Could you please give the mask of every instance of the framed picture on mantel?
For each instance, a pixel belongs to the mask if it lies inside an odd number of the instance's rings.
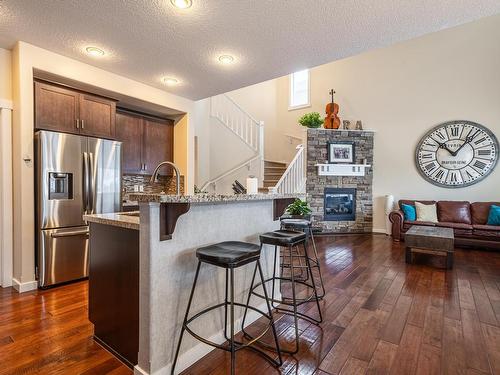
[[[354,142],[328,142],[328,163],[332,164],[339,163],[343,163],[350,164],[354,163],[355,159],[355,147]]]

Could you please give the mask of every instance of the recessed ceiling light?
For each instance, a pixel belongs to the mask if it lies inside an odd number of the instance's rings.
[[[103,50],[96,47],[88,46],[90,47],[86,47],[86,51],[88,55],[95,57],[99,57],[104,56],[105,52]]]
[[[172,5],[173,5],[178,8],[182,9],[186,9],[191,7],[192,5],[192,0],[171,0]]]
[[[176,79],[171,77],[165,77],[164,79],[163,77],[163,82],[168,86],[174,86],[178,84],[179,82],[180,81]]]
[[[233,56],[229,55],[220,55],[218,59],[220,63],[225,64],[223,65],[228,65],[233,63],[234,61],[235,60]]]

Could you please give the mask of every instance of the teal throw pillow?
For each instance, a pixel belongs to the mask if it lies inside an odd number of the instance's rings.
[[[488,225],[500,226],[500,206],[492,205],[491,205],[487,222],[487,226]]]
[[[406,204],[402,204],[401,206],[401,210],[403,211],[405,221],[415,221],[416,219],[416,210],[414,206]]]

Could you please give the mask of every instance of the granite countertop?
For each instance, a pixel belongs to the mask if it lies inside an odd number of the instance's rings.
[[[137,201],[141,203],[153,202],[158,203],[217,203],[238,202],[255,201],[270,200],[286,198],[305,198],[306,194],[232,194],[228,195],[216,194],[206,194],[184,195],[180,196],[154,193],[132,193],[130,196],[130,200]]]
[[[83,217],[87,222],[91,222],[95,223],[115,226],[124,228],[128,229],[139,230],[140,224],[139,211],[130,211],[132,212],[120,213],[112,213],[100,214],[84,215]]]

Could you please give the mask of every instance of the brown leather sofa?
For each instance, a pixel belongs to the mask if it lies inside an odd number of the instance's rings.
[[[389,215],[389,219],[392,224],[392,234],[394,241],[404,240],[404,235],[409,228],[414,225],[446,227],[454,229],[455,243],[458,246],[470,246],[478,248],[489,248],[500,249],[500,226],[486,225],[491,204],[500,206],[500,202],[478,202],[472,203],[465,201],[430,201],[418,200],[418,202],[426,204],[432,204],[436,203],[438,221],[437,223],[417,221],[405,221],[403,213],[401,210],[392,211]],[[402,204],[415,205],[415,200],[400,200],[398,203],[400,208]]]

